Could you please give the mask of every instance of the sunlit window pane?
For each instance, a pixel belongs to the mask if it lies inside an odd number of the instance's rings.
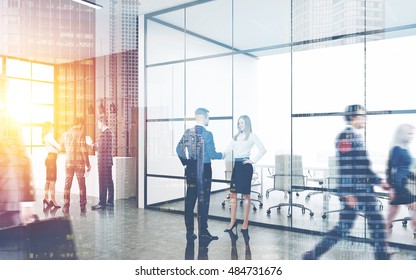
[[[42,134],[42,128],[37,126],[33,126],[35,127],[32,127],[32,145],[42,145],[43,147]]]
[[[21,128],[22,137],[24,145],[28,146],[31,145],[31,136],[32,132],[31,131],[31,127],[29,126],[25,126]],[[28,151],[28,155],[30,152],[31,151]]]
[[[7,102],[7,110],[8,116],[18,123],[30,123],[31,119],[31,107],[30,103],[9,102],[8,104]]]
[[[49,82],[53,82],[54,78],[54,67],[50,65],[32,63],[32,79],[35,80],[45,81]]]
[[[6,100],[9,102],[30,102],[31,99],[30,94],[30,81],[25,81],[14,79],[7,79],[6,82]]]
[[[32,102],[34,103],[53,104],[54,102],[54,85],[50,83],[34,82],[32,84]]]
[[[53,108],[53,106],[41,105],[32,105],[32,123],[42,123],[46,121],[53,122],[54,113]]]
[[[21,78],[30,79],[31,73],[31,63],[29,62],[6,58],[6,76],[11,77]]]

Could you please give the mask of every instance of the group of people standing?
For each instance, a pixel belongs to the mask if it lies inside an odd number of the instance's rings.
[[[42,135],[45,146],[48,153],[45,161],[46,173],[46,179],[43,203],[44,212],[50,210],[51,212],[61,208],[56,199],[55,192],[55,187],[57,179],[57,159],[58,153],[62,150],[66,152],[65,167],[65,179],[64,196],[62,209],[63,213],[69,213],[70,205],[70,195],[74,175],[76,175],[79,187],[79,194],[80,198],[79,203],[81,213],[85,213],[87,201],[86,190],[86,174],[90,173],[91,167],[88,152],[88,145],[97,152],[98,173],[99,181],[99,203],[91,207],[91,210],[96,210],[103,209],[114,206],[114,186],[112,178],[112,142],[113,144],[112,133],[107,124],[107,120],[105,116],[100,116],[98,120],[98,128],[101,132],[98,142],[87,141],[84,131],[84,118],[76,118],[72,127],[62,135],[61,143],[59,145],[54,138],[53,124],[49,122],[44,123]]]
[[[345,114],[346,128],[336,137],[336,144],[337,188],[342,206],[338,223],[334,228],[325,234],[321,241],[316,244],[313,249],[304,253],[302,259],[310,260],[319,258],[350,232],[359,213],[364,213],[372,235],[372,242],[377,260],[390,259],[391,254],[388,250],[389,231],[396,216],[400,205],[407,205],[412,212],[411,223],[416,234],[416,196],[408,187],[415,176],[411,169],[413,162],[409,149],[409,145],[413,139],[415,127],[409,124],[402,124],[397,128],[390,151],[385,180],[373,171],[367,151],[363,134],[367,119],[365,108],[359,104],[346,106]],[[187,241],[194,241],[198,237],[194,232],[194,207],[198,199],[197,219],[198,223],[198,233],[200,240],[217,240],[219,236],[211,235],[208,230],[208,215],[212,177],[211,160],[223,159],[231,154],[233,161],[233,167],[230,185],[231,220],[224,232],[232,232],[237,226],[236,212],[237,204],[237,194],[242,194],[244,201],[244,218],[241,227],[241,231],[247,238],[249,218],[251,184],[253,172],[253,165],[262,158],[266,150],[257,135],[253,134],[250,118],[245,115],[239,117],[237,124],[237,131],[226,150],[222,153],[216,151],[212,133],[205,129],[209,122],[209,111],[204,108],[199,108],[195,111],[196,125],[186,130],[176,148],[178,156],[185,169],[185,176],[187,185],[185,200],[185,215],[186,237]],[[389,192],[389,209],[386,223],[380,210],[373,186],[378,185]],[[257,147],[258,152],[254,157],[250,154],[253,147]]]
[[[194,207],[198,199],[198,208],[197,212],[198,222],[198,233],[201,240],[217,240],[218,236],[212,235],[208,230],[208,216],[212,178],[211,160],[218,160],[223,159],[230,155],[234,160],[231,183],[230,195],[231,215],[230,225],[223,231],[229,232],[237,227],[236,211],[237,205],[237,193],[242,193],[244,200],[244,221],[241,227],[241,233],[248,235],[248,221],[251,202],[250,197],[252,176],[253,174],[253,164],[260,160],[266,152],[264,146],[257,136],[252,133],[252,128],[250,118],[245,115],[241,116],[238,120],[237,127],[237,132],[227,148],[224,152],[217,152],[215,146],[212,133],[205,128],[209,123],[209,111],[204,108],[198,108],[195,112],[196,125],[186,130],[176,148],[176,151],[181,162],[185,168],[185,174],[187,183],[187,187],[185,199],[185,216],[186,238],[189,242],[194,240],[198,237],[194,232]],[[256,156],[250,159],[251,150],[255,146],[259,149]]]

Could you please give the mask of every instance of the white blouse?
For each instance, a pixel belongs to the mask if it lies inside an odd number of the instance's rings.
[[[247,140],[245,140],[245,135],[241,134],[238,136],[237,141],[233,139],[225,151],[226,156],[230,156],[230,153],[232,153],[233,158],[249,158],[253,146],[257,146],[258,152],[255,157],[250,160],[254,163],[257,163],[263,156],[267,152],[264,146],[257,136],[251,132]]]
[[[48,153],[58,153],[60,149],[60,146],[54,138],[52,133],[47,133],[44,138],[44,142],[46,149]]]

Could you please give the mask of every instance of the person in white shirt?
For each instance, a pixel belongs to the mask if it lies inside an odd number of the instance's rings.
[[[43,202],[44,209],[49,207],[52,210],[60,208],[60,207],[57,203],[55,195],[55,186],[57,178],[57,164],[56,164],[58,153],[60,149],[60,146],[54,138],[54,128],[53,124],[49,122],[45,122],[43,126],[42,131],[43,141],[48,154],[45,160],[46,173],[46,177],[45,190]],[[50,200],[48,199],[50,195]]]
[[[253,164],[257,163],[263,156],[266,152],[265,147],[256,135],[252,133],[252,127],[250,118],[246,115],[241,115],[238,120],[237,127],[238,131],[224,153],[227,157],[231,156],[234,160],[231,181],[230,196],[231,214],[231,218],[229,226],[224,232],[231,232],[235,226],[237,230],[236,210],[237,208],[237,194],[240,193],[243,195],[244,203],[244,221],[241,228],[241,232],[244,234],[248,234],[248,220],[251,202],[250,194],[251,190],[251,184],[253,173]],[[256,146],[258,150],[257,154],[253,157],[250,158],[251,151],[254,146]]]

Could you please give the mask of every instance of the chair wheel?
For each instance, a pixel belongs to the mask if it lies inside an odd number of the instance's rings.
[[[297,191],[296,196],[299,197],[299,193]]]
[[[405,227],[407,226],[407,220],[405,220],[402,222],[402,226]]]
[[[314,213],[312,212],[310,212],[310,217],[313,217],[314,215]]]
[[[308,202],[310,200],[310,196],[309,195],[305,197],[305,202]]]
[[[243,200],[240,200],[240,205],[243,205]]]
[[[256,211],[257,211],[257,209],[254,205],[253,207],[253,210]]]
[[[276,207],[276,210],[279,211],[280,211],[281,208],[280,207]]]
[[[224,209],[225,205],[225,202],[222,202],[222,206]]]
[[[263,207],[263,203],[260,202],[259,205],[260,209],[261,208]]]
[[[266,211],[267,215],[270,215],[271,214],[271,210],[269,209]]]
[[[324,214],[322,215],[322,219],[326,219],[327,216]]]
[[[302,214],[305,214],[306,211],[305,208],[302,208]]]

